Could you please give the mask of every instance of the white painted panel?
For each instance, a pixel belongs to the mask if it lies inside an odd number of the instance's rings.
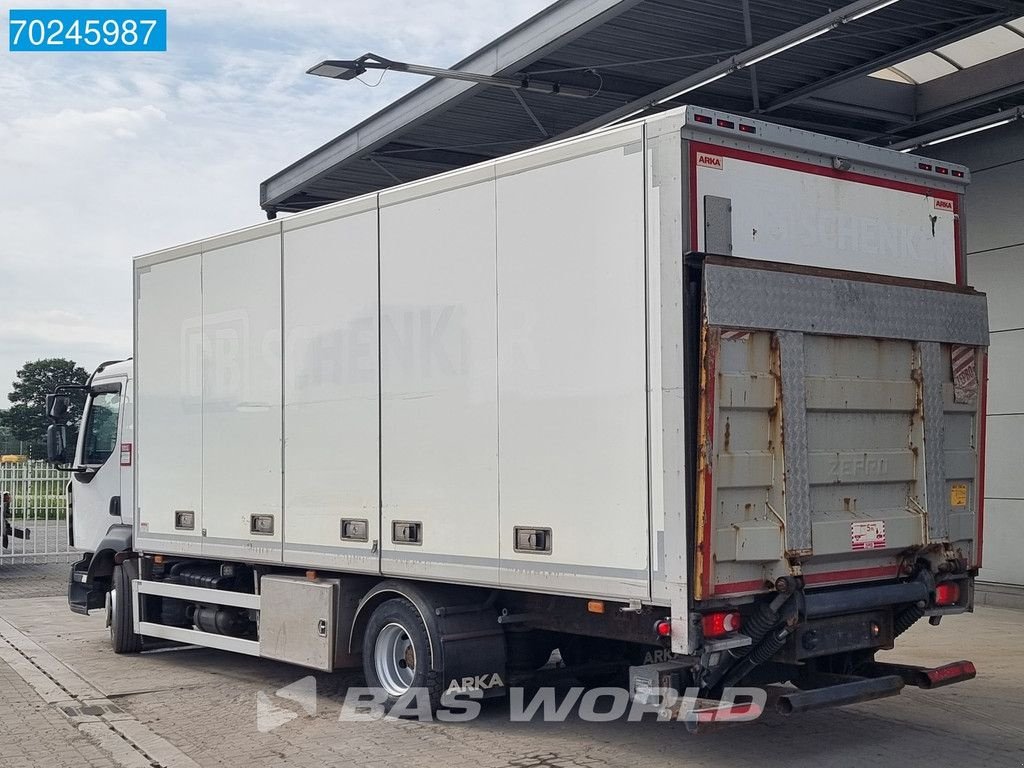
[[[697,241],[704,246],[704,196],[724,197],[732,200],[732,255],[747,258],[950,282],[955,281],[954,216],[946,201],[910,192],[854,182],[709,152],[697,152]]]
[[[1010,414],[1024,414],[1024,337],[1024,330],[994,332],[990,336],[989,361],[989,377],[987,411],[989,415]]]
[[[635,598],[648,594],[649,535],[648,531],[644,205],[644,172],[639,129],[621,132],[619,144],[588,155],[585,141],[577,145],[578,156],[504,177],[498,164],[498,275],[500,494],[502,585]],[[552,528],[552,554],[516,553],[512,536],[515,525]]]
[[[374,209],[293,230],[286,227],[284,239],[285,409],[285,561],[375,572],[378,568],[379,512],[379,445],[377,303],[377,215]],[[368,528],[365,542],[341,540],[341,519],[366,520]]]
[[[203,252],[203,371],[202,384],[204,425],[202,446],[204,554],[243,557],[256,560],[280,561],[281,555],[281,323],[280,236],[276,234]],[[273,535],[250,534],[251,515],[273,515]]]
[[[137,270],[135,376],[137,414],[135,464],[139,537],[166,535],[198,539],[201,533],[202,415],[201,255],[197,253]],[[195,530],[175,530],[175,510],[189,510],[195,512]],[[178,551],[177,545],[172,544],[158,551]],[[182,544],[181,549],[188,551],[188,544]]]
[[[1011,500],[987,499],[985,503],[983,566],[979,574],[979,580],[991,582],[1024,586],[1024,559],[1019,555],[1024,545],[1024,500]]]
[[[487,583],[497,582],[497,461],[494,180],[457,185],[468,177],[457,174],[400,193],[382,193],[380,203],[381,375],[382,572]],[[393,521],[422,522],[423,544],[393,544]]]
[[[985,491],[986,497],[1013,499],[1024,499],[1024,454],[1021,450],[1021,435],[1024,435],[1024,415],[989,416],[987,423],[985,460],[986,464],[986,480]]]
[[[994,251],[969,255],[967,259],[968,280],[970,285],[987,294],[988,301],[990,330],[995,331],[1024,328],[1024,303],[1021,299],[1024,286],[1024,245]]]

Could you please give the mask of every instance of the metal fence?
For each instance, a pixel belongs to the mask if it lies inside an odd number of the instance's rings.
[[[43,563],[70,562],[73,558],[68,544],[67,525],[67,500],[66,489],[69,478],[67,473],[57,471],[42,461],[22,461],[10,463],[0,463],[0,508],[2,515],[0,526],[0,568],[5,563]]]

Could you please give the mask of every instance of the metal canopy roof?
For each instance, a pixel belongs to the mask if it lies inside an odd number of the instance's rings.
[[[995,113],[1007,114],[1024,105],[1024,48],[991,58],[980,51],[971,65],[950,64],[952,71],[912,82],[898,82],[884,73],[926,55],[949,58],[949,49],[970,60],[970,38],[998,27],[1000,35],[1023,31],[1024,0],[899,0],[862,17],[861,10],[881,3],[856,0],[838,10],[831,0],[560,0],[452,68],[487,74],[522,75],[594,90],[591,98],[570,98],[435,78],[265,181],[260,188],[261,205],[271,217],[278,211],[299,211],[535,146],[638,113],[692,103],[881,145],[912,146],[916,137],[931,137],[956,126],[976,126]],[[780,51],[754,65],[730,66],[764,50]],[[697,84],[695,89],[661,104],[652,103]],[[808,40],[806,30],[826,28],[830,30]]]

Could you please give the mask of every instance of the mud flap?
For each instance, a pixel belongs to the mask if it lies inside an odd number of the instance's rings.
[[[93,555],[85,555],[82,559],[73,564],[69,574],[68,589],[68,602],[71,612],[87,616],[90,610],[99,609],[105,606],[107,586],[98,584],[94,581],[89,580],[89,568]]]

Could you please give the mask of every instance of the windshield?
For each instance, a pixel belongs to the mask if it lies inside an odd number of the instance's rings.
[[[83,464],[88,465],[103,464],[114,451],[117,440],[117,432],[120,403],[120,386],[116,390],[92,393],[89,405],[87,421],[84,431],[83,452]]]

